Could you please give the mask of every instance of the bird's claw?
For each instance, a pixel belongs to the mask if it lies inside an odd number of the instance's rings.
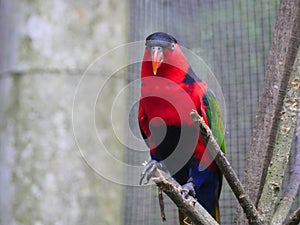
[[[194,187],[193,179],[191,178],[190,177],[186,184],[182,185],[181,195],[182,194],[185,198],[188,198],[189,195],[193,196],[191,197],[196,197],[196,195]]]
[[[145,166],[141,174],[140,180],[139,184],[141,185],[143,180],[146,179],[146,182],[143,184],[147,184],[151,178],[154,174],[157,169],[165,170],[162,164],[159,162],[155,160],[152,160],[150,161],[143,166]]]

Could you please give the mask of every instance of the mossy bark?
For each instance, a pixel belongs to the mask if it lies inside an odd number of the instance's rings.
[[[266,178],[266,182],[258,205],[258,210],[262,212],[267,222],[270,222],[271,219],[275,210],[276,203],[278,200],[279,194],[282,188],[282,183],[290,152],[291,145],[293,140],[295,131],[298,108],[300,93],[300,75],[297,69],[299,62],[299,58],[295,62],[294,69],[291,76],[288,86],[286,95],[284,99],[283,107],[280,118],[279,124],[279,128],[277,131],[276,140],[273,152],[273,157],[272,157]]]

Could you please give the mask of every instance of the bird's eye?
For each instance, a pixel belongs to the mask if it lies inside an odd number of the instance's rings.
[[[175,48],[175,43],[172,43],[171,47],[173,51]]]

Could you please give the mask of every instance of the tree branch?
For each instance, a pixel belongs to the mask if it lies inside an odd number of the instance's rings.
[[[215,225],[219,225],[206,210],[198,203],[196,199],[191,196],[187,196],[186,199],[183,194],[183,190],[181,186],[168,174],[158,169],[153,173],[152,179],[161,190],[169,196],[172,201],[176,204],[178,208],[186,214],[193,223],[201,225],[208,225],[206,224]]]
[[[300,181],[300,105],[299,103],[300,99],[298,96],[298,107],[296,131],[296,147],[294,164],[292,169],[292,173],[290,177],[288,185],[283,196],[284,196],[279,203],[276,211],[273,216],[271,223],[271,224],[278,225],[282,224],[285,219],[290,211],[292,204],[294,201],[299,189]],[[298,93],[299,92],[300,84],[300,70],[296,68],[300,66],[300,51],[297,52],[299,56],[295,63],[295,74],[297,73],[298,78],[295,78],[294,82],[292,82],[293,86],[293,89],[298,89]]]
[[[299,89],[300,84],[299,75],[296,68],[298,60],[296,60],[294,65],[294,69],[291,76],[290,81],[288,85],[288,90],[285,96],[279,124],[279,128],[277,131],[275,144],[272,157],[271,162],[269,166],[265,184],[263,190],[258,206],[258,210],[261,211],[268,224],[273,216],[280,191],[289,156],[290,154],[291,145],[293,140],[296,124],[297,113],[298,109]],[[286,215],[284,218],[273,220],[278,222],[275,224],[281,224],[285,219]]]
[[[209,150],[210,154],[214,159],[219,168],[223,174],[243,209],[245,213],[250,224],[257,225],[264,224],[262,218],[256,209],[255,206],[248,195],[245,191],[235,172],[221,150],[215,139],[212,134],[211,130],[206,124],[203,118],[199,116],[199,114],[195,111],[191,112],[191,117],[193,120]]]
[[[300,207],[293,213],[292,214],[289,218],[284,224],[285,225],[298,225],[300,222]]]
[[[275,28],[273,35],[273,39],[270,51],[267,68],[261,95],[252,138],[246,167],[244,182],[246,190],[249,194],[252,200],[257,203],[261,193],[263,185],[265,181],[266,173],[268,167],[272,156],[277,131],[284,98],[292,67],[295,60],[300,40],[300,16],[300,0],[282,0],[280,6]]]

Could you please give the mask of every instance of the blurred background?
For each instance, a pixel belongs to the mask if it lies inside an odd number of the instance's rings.
[[[65,1],[61,0],[0,0],[0,225],[84,224],[121,225],[143,224],[147,225],[162,224],[158,204],[156,189],[153,185],[140,187],[137,182],[142,162],[150,158],[145,146],[141,144],[136,118],[139,93],[138,83],[144,38],[155,31],[164,31],[176,37],[180,44],[191,51],[191,57],[201,57],[207,66],[202,72],[209,71],[214,74],[219,94],[218,98],[224,101],[223,111],[226,122],[227,157],[238,174],[242,178],[255,115],[278,9],[279,1],[197,0],[182,1],[176,0],[88,0]],[[225,181],[220,203],[222,224],[233,224],[237,203]],[[167,224],[177,224],[177,208],[165,197]],[[294,207],[300,204],[299,196]],[[289,178],[289,168],[284,177]]]

